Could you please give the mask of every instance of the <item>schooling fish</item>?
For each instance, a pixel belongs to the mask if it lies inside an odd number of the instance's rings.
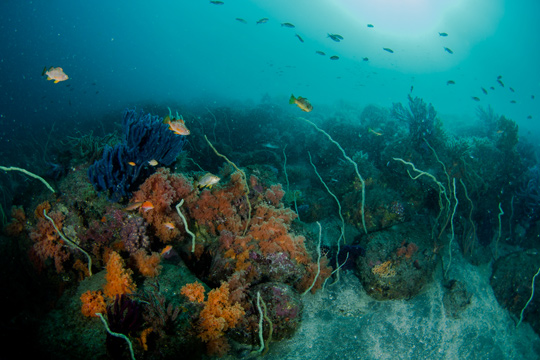
[[[444,47],[444,50],[450,54],[453,54],[454,53],[450,48],[446,47]]]
[[[324,52],[320,51],[315,51],[316,54],[324,56],[326,55]]]
[[[439,32],[439,36],[443,37],[447,37],[449,35],[447,33],[443,32]]]
[[[481,87],[482,92],[486,95],[488,94],[487,90],[485,88]]]
[[[234,20],[236,20],[241,23],[246,24],[247,24],[247,21],[242,18],[237,18]]]
[[[284,27],[291,28],[295,28],[295,25],[291,24],[293,23],[284,22],[286,23],[282,23],[281,26]]]
[[[367,57],[363,57],[362,60],[365,61],[369,61],[369,58]]]
[[[311,112],[313,108],[309,101],[305,98],[301,97],[295,98],[293,94],[292,94],[289,100],[289,104],[296,104],[302,111],[307,112]]]
[[[446,84],[449,85],[454,85],[455,83],[456,82],[452,80],[448,80]]]
[[[386,51],[390,53],[394,53],[394,51],[392,49],[388,48],[383,48],[384,51]]]
[[[480,98],[479,98],[475,96],[472,96],[474,97],[470,97],[475,101],[480,101]]]
[[[329,36],[333,41],[338,42],[339,42],[344,39],[343,38],[341,35],[337,34],[328,34],[328,38]]]
[[[504,83],[499,79],[497,81],[501,87],[504,87]]]
[[[263,24],[267,22],[268,22],[269,19],[267,18],[263,18],[259,20],[255,23],[258,24]]]
[[[304,40],[299,36],[301,35],[296,34],[295,35],[299,40],[300,42],[304,43]]]
[[[368,29],[369,28],[373,28],[375,26],[372,24],[367,24]]]
[[[330,60],[339,60],[339,56],[334,55],[330,57]]]
[[[42,72],[42,76],[47,75],[47,80],[54,80],[54,83],[56,83],[67,80],[69,79],[68,75],[66,75],[61,67],[50,67],[48,71],[46,67],[45,67]]]
[[[224,3],[223,1],[219,1],[211,0],[210,3],[216,5],[223,5]]]

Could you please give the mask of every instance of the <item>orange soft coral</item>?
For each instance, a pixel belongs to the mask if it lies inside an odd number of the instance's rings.
[[[132,271],[124,268],[124,262],[117,252],[112,251],[107,262],[106,271],[107,271],[106,278],[107,282],[104,287],[104,294],[109,298],[114,299],[117,295],[128,294],[132,293],[136,287],[131,277]]]
[[[194,283],[187,284],[181,288],[181,294],[187,297],[191,302],[195,302],[200,303],[204,302],[204,294],[205,290],[202,284],[198,282],[194,282]]]
[[[208,294],[208,298],[204,303],[204,307],[199,316],[198,326],[199,336],[203,342],[207,343],[208,354],[221,356],[227,353],[229,346],[224,335],[226,331],[236,326],[239,322],[245,312],[241,305],[237,302],[233,305],[229,296],[229,283],[223,283],[219,288],[211,290]],[[181,291],[190,301],[201,303],[204,299],[204,288],[201,283],[195,282],[184,286]]]
[[[208,298],[203,309],[200,314],[198,327],[199,329],[199,337],[204,342],[208,343],[208,350],[210,354],[219,355],[224,355],[228,350],[228,345],[224,337],[225,332],[230,329],[235,327],[246,312],[239,303],[232,304],[229,298],[229,285],[223,282],[220,288],[211,290],[208,295]]]
[[[81,310],[84,316],[89,317],[97,317],[96,313],[102,313],[102,314],[106,313],[106,306],[104,298],[101,291],[91,291],[89,290],[81,295],[80,299],[82,303]]]
[[[135,262],[137,268],[142,275],[146,277],[156,277],[159,273],[162,267],[160,264],[161,258],[160,253],[153,252],[152,254],[148,255],[144,249],[140,249],[131,256]]]

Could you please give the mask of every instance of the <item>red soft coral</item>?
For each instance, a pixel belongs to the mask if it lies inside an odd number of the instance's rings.
[[[63,264],[70,258],[70,253],[66,251],[63,243],[51,222],[43,217],[42,213],[40,218],[39,216],[36,226],[31,231],[29,235],[34,242],[34,244],[31,250],[31,255],[37,255],[38,261],[42,262],[38,265],[42,265],[47,259],[52,258],[54,262],[57,273],[61,273],[64,272]],[[66,218],[59,212],[53,211],[48,214],[54,221],[59,230],[61,230],[63,221]],[[33,258],[37,260],[34,256]]]
[[[160,168],[157,172],[150,176],[140,187],[138,191],[134,192],[131,203],[140,203],[148,201],[153,205],[153,209],[146,209],[138,208],[144,218],[150,225],[156,235],[163,243],[167,243],[179,236],[181,230],[184,226],[175,209],[176,204],[183,199],[188,199],[192,201],[194,189],[190,181],[182,175],[178,174],[171,174],[169,169],[164,168]]]

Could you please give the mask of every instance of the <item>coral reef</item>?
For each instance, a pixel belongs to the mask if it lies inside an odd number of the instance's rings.
[[[229,295],[229,285],[226,283],[222,283],[221,287],[211,290],[208,294],[207,300],[203,302],[204,306],[200,312],[197,324],[199,338],[208,345],[208,353],[211,355],[223,355],[228,352],[229,346],[225,337],[224,333],[238,324],[245,312],[241,305],[237,302],[233,304],[230,300]],[[182,288],[181,293],[190,299],[200,303],[201,284],[197,283]]]
[[[150,175],[156,170],[150,163],[154,161],[162,166],[170,166],[184,147],[185,140],[183,135],[178,135],[171,131],[160,117],[133,110],[125,109],[123,116],[123,142],[113,147],[106,145],[101,159],[88,168],[88,176],[91,182],[98,191],[107,191],[111,199],[118,201],[127,197]]]

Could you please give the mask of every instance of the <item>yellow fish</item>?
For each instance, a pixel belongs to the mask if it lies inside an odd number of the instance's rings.
[[[220,181],[220,178],[210,173],[207,173],[201,177],[198,181],[197,187],[198,185],[199,189],[200,189],[207,188],[205,187],[211,188],[212,186]]]
[[[373,133],[374,135],[379,136],[384,135],[380,132],[377,132],[371,128],[369,128],[368,131],[369,132]]]
[[[303,111],[308,112],[312,111],[313,107],[307,99],[302,97],[295,98],[293,94],[292,94],[289,100],[289,104],[295,104]]]
[[[54,80],[54,83],[56,83],[67,80],[70,78],[66,75],[61,67],[51,67],[48,71],[46,67],[45,67],[42,72],[42,76],[47,75],[47,80]]]

